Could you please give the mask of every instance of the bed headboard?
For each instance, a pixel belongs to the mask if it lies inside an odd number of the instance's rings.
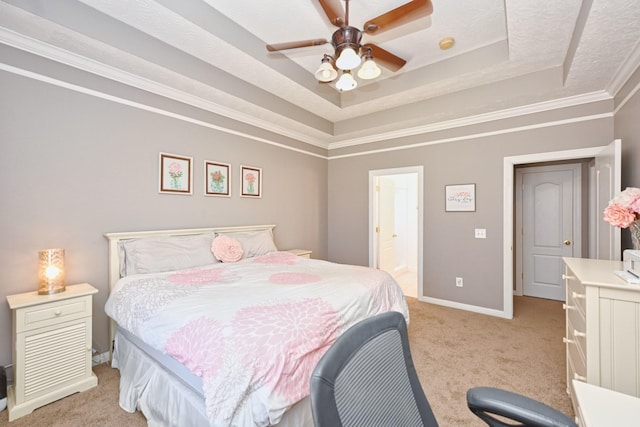
[[[135,239],[150,237],[164,237],[177,236],[196,235],[217,232],[247,232],[268,230],[272,232],[276,225],[254,225],[250,226],[215,227],[209,228],[185,229],[145,231],[123,232],[112,232],[103,234],[109,241],[108,255],[109,294],[117,282],[120,278],[120,268],[119,243],[124,240]],[[110,335],[113,343],[115,331],[114,321],[110,321]]]
[[[187,229],[162,230],[129,232],[121,232],[105,233],[104,236],[109,240],[109,267],[108,271],[109,277],[109,293],[112,289],[120,278],[120,268],[119,243],[124,240],[151,237],[164,237],[177,236],[196,235],[215,232],[225,233],[226,232],[246,232],[268,230],[272,232],[276,225],[253,225],[251,226],[217,227],[209,228]]]

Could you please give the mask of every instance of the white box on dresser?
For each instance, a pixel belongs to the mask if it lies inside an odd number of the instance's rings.
[[[37,408],[74,393],[86,390],[97,385],[97,378],[92,371],[91,355],[92,351],[92,295],[98,291],[87,283],[67,286],[65,291],[50,295],[38,295],[37,291],[7,296],[7,301],[13,313],[13,340],[14,382],[12,387],[8,389],[8,399],[9,421],[27,415]]]
[[[614,261],[573,258],[564,258],[565,265],[566,303],[566,333],[565,340],[567,351],[567,386],[572,399],[575,413],[579,417],[575,388],[572,381],[577,380],[634,396],[640,397],[640,285],[629,284],[613,272],[623,268],[622,262]]]

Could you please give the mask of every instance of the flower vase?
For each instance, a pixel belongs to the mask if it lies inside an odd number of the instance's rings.
[[[637,220],[630,224],[629,229],[631,234],[632,246],[634,250],[640,250],[640,220]]]

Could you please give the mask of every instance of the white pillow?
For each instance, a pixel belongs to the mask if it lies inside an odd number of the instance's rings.
[[[220,232],[215,234],[231,237],[239,241],[243,250],[243,258],[250,258],[274,252],[278,250],[273,240],[273,236],[271,230],[259,230],[261,231],[241,232]]]
[[[143,274],[178,270],[202,266],[219,262],[211,251],[211,245],[214,237],[213,233],[183,236],[153,237],[127,240],[120,242],[121,250],[121,277],[135,274]]]

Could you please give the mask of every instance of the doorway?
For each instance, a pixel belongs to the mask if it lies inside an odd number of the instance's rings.
[[[503,158],[503,309],[499,316],[509,319],[513,318],[514,272],[515,260],[513,251],[514,243],[514,170],[516,165],[532,163],[594,158],[593,177],[590,177],[589,198],[595,202],[590,208],[590,231],[590,237],[594,237],[594,254],[589,253],[591,258],[620,260],[620,229],[603,222],[601,213],[612,196],[620,191],[621,183],[621,140],[615,140],[607,146],[507,157]]]
[[[423,208],[422,204],[423,186],[423,166],[410,167],[369,171],[370,198],[369,209],[369,266],[383,270],[391,274],[402,287],[405,295],[418,298],[422,293],[422,240]]]
[[[562,278],[563,268],[562,257],[582,257],[582,224],[587,218],[581,214],[588,211],[583,203],[582,191],[583,183],[582,177],[583,163],[587,167],[587,162],[561,162],[542,165],[521,165],[516,168],[515,205],[516,215],[515,219],[516,295],[520,295],[565,301],[565,284]]]

